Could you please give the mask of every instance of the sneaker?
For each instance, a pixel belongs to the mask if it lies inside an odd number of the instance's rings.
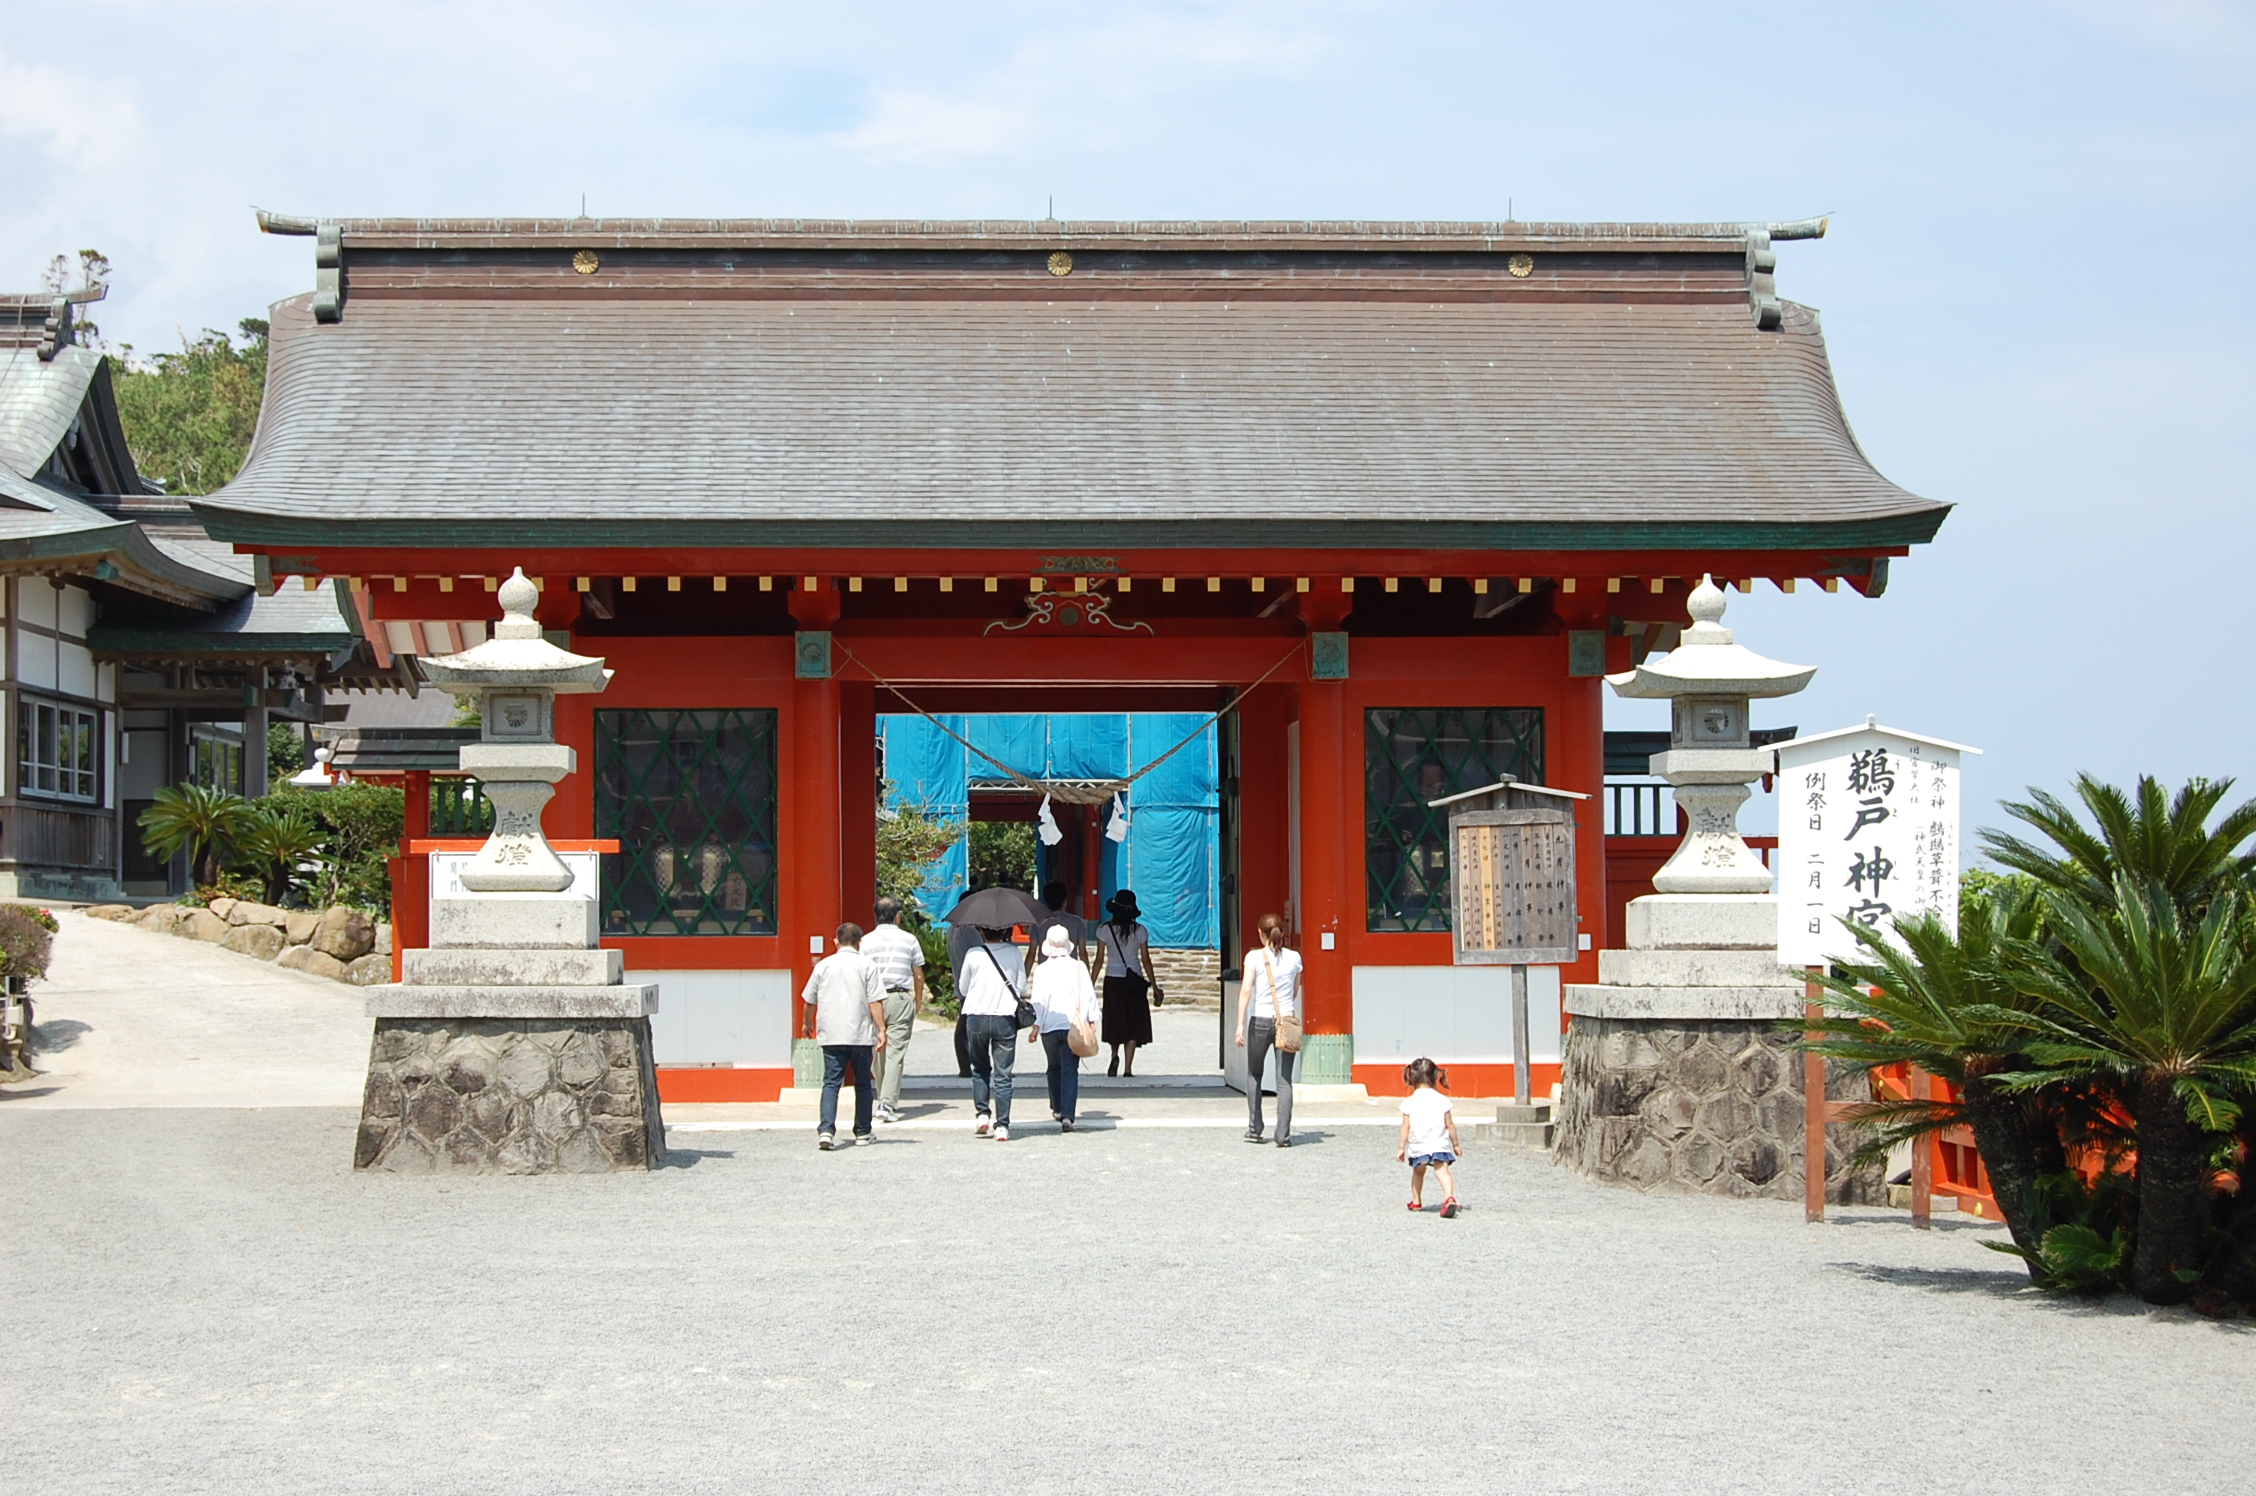
[[[1075,1119],[1070,1117],[1059,1117],[1059,1124],[1061,1131],[1069,1133],[1075,1131],[1076,1125]]]
[[[1258,1144],[1264,1141],[1263,1133],[1249,1130],[1243,1134],[1243,1140],[1249,1143]]]
[[[995,1127],[992,1132],[993,1141],[1006,1142],[1010,1140],[1009,1130],[1006,1124]]]
[[[859,1133],[854,1135],[854,1146],[867,1146],[873,1142],[873,1136],[868,1133]]]
[[[835,1135],[826,1131],[818,1135],[818,1149],[822,1151],[831,1151],[835,1146]]]
[[[899,1123],[900,1119],[897,1109],[890,1105],[880,1104],[876,1111],[876,1118],[880,1123],[889,1124]]]
[[[1289,1148],[1292,1144],[1289,1138],[1282,1136],[1276,1139],[1276,1146],[1280,1148]]]
[[[993,1129],[991,1119],[985,1116],[980,1116],[977,1120],[975,1126],[975,1136],[986,1137],[990,1135]]]

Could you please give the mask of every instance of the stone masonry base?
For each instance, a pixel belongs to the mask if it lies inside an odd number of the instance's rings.
[[[1576,1015],[1570,1019],[1565,1048],[1556,1159],[1589,1177],[1645,1189],[1795,1200],[1803,1196],[1804,1122],[1803,1060],[1771,1020],[1607,1019]],[[1878,1163],[1851,1171],[1845,1161],[1854,1146],[1845,1127],[1827,1129],[1827,1198],[1834,1203],[1882,1203],[1884,1172]],[[1869,1087],[1861,1071],[1837,1068],[1828,1080],[1828,1095],[1837,1100],[1867,1100]]]
[[[656,1168],[665,1150],[648,1019],[412,1019],[377,1019],[354,1167],[395,1172],[586,1173]]]

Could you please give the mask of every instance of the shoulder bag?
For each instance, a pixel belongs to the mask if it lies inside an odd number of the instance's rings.
[[[1286,1014],[1271,954],[1265,944],[1261,952],[1271,991],[1275,1040],[1275,1045],[1280,1052],[1297,1054],[1302,1049],[1304,1032],[1300,1017]]]
[[[1011,980],[992,951],[982,944],[981,949],[987,954],[997,973],[1016,1000],[1013,1015],[1014,1028],[1022,1030],[1033,1027],[1039,1020],[1034,1006],[1025,996],[1020,994],[1016,985]]]
[[[1069,1050],[1076,1056],[1082,1058],[1094,1057],[1100,1046],[1100,1035],[1096,1026],[1077,1015],[1070,1022],[1067,1034]]]
[[[1122,979],[1129,984],[1132,994],[1139,999],[1143,999],[1151,987],[1150,981],[1143,974],[1138,963],[1126,952],[1121,933],[1117,927],[1108,921],[1102,927],[1101,943],[1108,940],[1112,950],[1117,955],[1126,974]]]

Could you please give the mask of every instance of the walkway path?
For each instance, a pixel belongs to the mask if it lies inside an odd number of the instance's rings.
[[[358,1106],[365,1076],[372,1024],[364,1014],[365,992],[196,942],[61,912],[50,977],[33,988],[41,1047],[32,1058],[39,1077],[0,1087],[0,1109]]]

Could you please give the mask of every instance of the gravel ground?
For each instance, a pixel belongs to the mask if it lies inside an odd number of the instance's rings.
[[[1463,1217],[1412,1216],[1385,1131],[1345,1127],[1283,1154],[1214,1129],[1141,1129],[983,1144],[962,1133],[889,1131],[877,1146],[825,1155],[791,1132],[690,1133],[667,1170],[629,1177],[421,1179],[351,1175],[347,1110],[0,1110],[0,1156],[16,1202],[0,1267],[12,1328],[0,1382],[16,1446],[13,1492],[1100,1492],[1433,1490],[1899,1492],[2244,1489],[2256,1443],[2250,1331],[2120,1302],[2092,1305],[2041,1298],[1984,1242],[1996,1229],[1949,1221],[1926,1235],[1877,1210],[1809,1229],[1793,1205],[1644,1197],[1585,1184],[1541,1160],[1482,1145],[1463,1165]]]

